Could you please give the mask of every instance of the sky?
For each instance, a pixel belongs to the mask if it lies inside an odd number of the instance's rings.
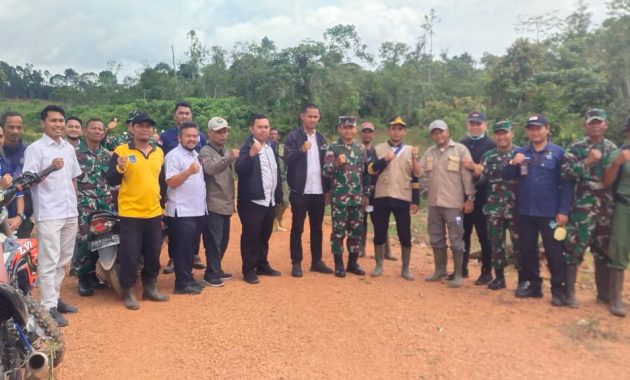
[[[577,0],[422,0],[336,0],[291,0],[180,0],[176,1],[156,0],[0,0],[0,59],[14,66],[30,63],[37,68],[59,73],[69,67],[79,72],[106,70],[108,60],[122,64],[120,76],[132,75],[146,65],[153,66],[160,62],[172,62],[170,45],[174,46],[176,64],[183,62],[188,44],[185,33],[194,29],[206,47],[218,45],[229,51],[236,42],[258,42],[267,35],[280,49],[296,45],[307,39],[322,41],[326,29],[338,24],[352,24],[370,51],[377,56],[380,44],[385,41],[402,42],[413,45],[422,32],[420,25],[424,22],[424,16],[434,8],[440,21],[436,26],[433,47],[434,55],[445,51],[450,56],[467,52],[477,59],[485,52],[502,55],[511,43],[521,35],[514,28],[520,15],[530,16],[553,12],[563,19],[576,8]],[[604,1],[585,0],[596,26],[606,18],[606,9]]]

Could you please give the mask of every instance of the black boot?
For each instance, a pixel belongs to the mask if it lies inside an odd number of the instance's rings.
[[[81,274],[80,276],[79,274],[78,289],[78,294],[83,297],[92,296],[93,296],[94,292],[92,288],[90,279],[88,274]]]
[[[107,287],[105,283],[100,280],[96,274],[96,272],[92,272],[88,274],[88,278],[92,289],[104,289]]]
[[[597,291],[597,302],[609,303],[610,299],[609,276],[609,269],[607,263],[595,262],[595,279]]]
[[[345,277],[346,275],[346,271],[344,270],[344,266],[342,254],[337,254],[332,256],[334,256],[334,264],[335,268],[334,272],[335,276],[340,277]]]
[[[477,285],[486,285],[493,281],[491,270],[489,269],[482,269],[482,271],[480,275],[474,284]]]
[[[575,264],[568,264],[566,270],[565,289],[566,293],[565,304],[572,308],[577,308],[578,304],[575,293],[575,283],[576,285],[578,266]]]
[[[158,293],[156,282],[157,284],[157,277],[148,278],[150,277],[142,277],[143,291],[142,299],[148,299],[152,301],[161,302],[165,302],[169,300],[169,296]]]
[[[347,268],[347,272],[352,273],[359,276],[363,276],[365,275],[365,271],[361,268],[358,262],[359,253],[352,253],[352,251],[349,255],[348,263]]]
[[[492,290],[499,290],[505,288],[506,288],[506,286],[504,274],[504,270],[505,269],[501,268],[499,269],[495,269],[495,273],[496,275],[494,280],[488,284],[488,288]]]

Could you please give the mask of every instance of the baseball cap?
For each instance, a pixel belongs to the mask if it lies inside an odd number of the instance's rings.
[[[375,127],[374,127],[373,123],[369,122],[366,121],[361,124],[361,128],[360,129],[361,131],[366,130],[368,130],[375,131]]]
[[[529,117],[525,126],[525,127],[534,126],[548,126],[549,124],[548,120],[546,119],[544,115],[540,114],[534,114]]]
[[[130,112],[127,119],[126,118],[126,123],[128,123],[132,122],[134,118],[139,112],[140,111],[134,110]]]
[[[146,113],[142,112],[138,112],[133,118],[131,122],[132,122],[132,125],[139,124],[144,122],[148,122],[149,123],[153,126],[156,124],[154,120]]]
[[[230,128],[227,121],[224,119],[220,117],[212,117],[208,122],[208,129],[214,131],[218,131],[226,128]]]
[[[475,111],[470,113],[469,113],[467,121],[470,122],[477,122],[482,123],[487,121],[487,118],[485,114],[481,112]]]
[[[592,120],[597,120],[604,121],[608,118],[606,113],[603,109],[593,108],[587,111],[585,115],[585,121],[588,125]]]
[[[512,122],[509,120],[504,120],[496,123],[492,128],[493,133],[501,130],[510,131],[512,130]]]
[[[356,126],[357,122],[357,118],[354,116],[339,116],[337,125],[339,127],[343,126],[348,125]]]
[[[445,121],[441,120],[437,119],[439,120],[435,120],[429,124],[429,132],[431,132],[436,129],[445,130],[449,129],[448,128],[448,126]]]
[[[390,126],[397,125],[401,125],[405,127],[407,126],[406,122],[404,117],[400,115],[396,115],[390,119],[388,125]]]

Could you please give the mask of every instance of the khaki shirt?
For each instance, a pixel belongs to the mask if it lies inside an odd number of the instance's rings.
[[[199,151],[199,157],[203,163],[204,174],[206,187],[206,202],[208,211],[227,216],[232,215],[235,209],[234,204],[235,193],[234,178],[230,154],[230,150],[222,147],[223,155],[218,152],[222,149],[213,145],[211,141]]]
[[[470,152],[464,145],[455,142],[451,139],[448,144],[444,149],[439,149],[435,145],[427,149],[420,160],[422,172],[428,179],[428,206],[433,207],[460,208],[465,200],[466,196],[474,195],[476,191],[473,181],[473,177],[471,172],[464,168],[463,162],[466,160],[472,160]]]

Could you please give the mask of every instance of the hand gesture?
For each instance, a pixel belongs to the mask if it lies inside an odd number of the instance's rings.
[[[393,160],[395,157],[395,156],[394,152],[390,151],[384,156],[385,161],[389,162]]]
[[[259,141],[255,140],[250,149],[250,156],[253,157],[257,155],[262,149],[263,147],[262,145]]]
[[[0,181],[0,188],[2,189],[6,189],[12,182],[12,178],[11,174],[10,174],[6,173],[8,174],[3,175]]]
[[[480,164],[476,165],[475,165],[473,172],[473,175],[476,177],[480,177],[483,172],[484,168],[484,166]]]
[[[416,204],[411,204],[410,209],[411,214],[413,215],[417,214],[417,213],[419,210],[419,206]]]
[[[312,145],[309,141],[305,141],[301,148],[302,152],[306,152],[310,149]]]
[[[464,214],[468,214],[472,213],[474,209],[474,205],[473,201],[466,200],[468,201],[465,201],[462,207],[462,209]]]
[[[121,171],[125,171],[128,159],[127,156],[119,156],[117,159],[117,165]]]
[[[107,124],[107,130],[110,131],[116,128],[118,124],[117,118],[114,118],[112,121]]]
[[[53,159],[52,164],[55,168],[57,170],[59,170],[64,167],[64,162],[63,158],[59,158],[61,157]]]
[[[568,216],[563,214],[557,214],[556,219],[556,223],[560,226],[565,226],[568,222]]]
[[[345,154],[341,154],[337,157],[336,161],[336,165],[338,166],[341,166],[345,164],[347,162]]]
[[[192,164],[187,168],[188,175],[192,175],[198,173],[200,169],[200,166],[198,162],[195,161],[191,163]]]
[[[237,149],[231,149],[230,153],[231,157],[232,160],[236,160],[238,157],[240,153],[241,152]]]
[[[512,165],[520,165],[522,162],[526,160],[526,159],[525,155],[521,153],[517,153],[512,160]]]
[[[413,158],[417,158],[417,157],[419,153],[419,148],[415,146],[413,146],[411,151],[412,155]]]
[[[584,164],[588,166],[589,165],[599,162],[601,160],[602,154],[600,150],[596,149],[591,149],[588,154],[588,155],[584,161]]]

